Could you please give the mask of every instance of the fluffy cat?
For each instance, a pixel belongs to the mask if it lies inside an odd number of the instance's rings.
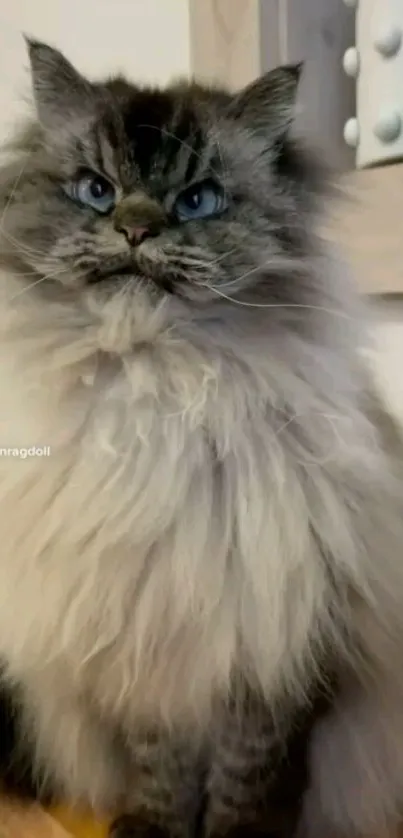
[[[366,340],[366,313],[337,260],[315,233],[321,210],[321,178],[292,136],[299,67],[278,68],[237,94],[181,82],[164,90],[141,89],[119,78],[96,84],[84,79],[59,52],[41,43],[29,42],[37,115],[12,143],[0,172],[1,230],[0,387],[1,470],[0,489],[0,657],[2,661],[3,702],[14,719],[14,735],[2,744],[5,777],[28,767],[27,781],[47,792],[118,815],[110,834],[126,838],[137,835],[208,836],[298,831],[305,838],[371,831],[399,818],[403,796],[403,631],[402,490],[400,438],[376,398],[361,350]],[[50,457],[13,457],[14,450],[50,445]],[[285,778],[297,766],[302,772],[287,799]]]

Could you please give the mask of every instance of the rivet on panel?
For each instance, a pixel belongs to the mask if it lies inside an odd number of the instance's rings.
[[[397,26],[390,26],[382,26],[374,38],[373,44],[376,50],[384,57],[391,57],[399,51],[402,40],[402,34],[401,29]]]
[[[357,147],[359,140],[359,129],[358,120],[355,118],[350,118],[345,124],[343,133],[346,144],[351,147]]]
[[[402,121],[399,113],[395,110],[390,110],[390,111],[379,114],[377,121],[374,127],[374,133],[382,143],[393,143],[399,136],[402,128]]]
[[[354,47],[350,47],[352,48],[347,49],[343,57],[343,66],[345,73],[349,76],[354,78],[357,77],[359,70],[359,57],[358,50]]]

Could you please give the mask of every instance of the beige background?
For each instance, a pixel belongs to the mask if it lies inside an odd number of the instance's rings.
[[[5,135],[14,116],[20,113],[23,107],[23,97],[30,89],[29,78],[26,69],[26,51],[21,32],[46,41],[60,48],[87,75],[101,76],[111,71],[121,70],[139,81],[156,83],[166,82],[170,77],[189,74],[190,68],[189,0],[0,0],[0,140]]]

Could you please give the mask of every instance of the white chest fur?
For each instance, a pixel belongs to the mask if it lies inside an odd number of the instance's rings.
[[[46,458],[4,458],[1,462],[0,505],[0,534],[2,557],[0,564],[0,650],[17,676],[29,669],[62,671],[114,713],[164,715],[204,715],[215,692],[228,688],[231,671],[242,659],[255,669],[267,693],[276,695],[296,673],[307,652],[313,621],[324,606],[325,582],[321,563],[310,538],[305,497],[278,444],[267,445],[267,428],[258,419],[242,434],[238,427],[244,420],[228,408],[228,418],[216,415],[216,429],[226,425],[218,444],[227,450],[215,461],[208,432],[212,410],[210,379],[204,370],[192,378],[176,357],[178,382],[160,382],[163,369],[148,353],[139,354],[127,367],[99,369],[92,387],[70,370],[37,383],[22,371],[19,380],[5,361],[1,368],[1,389],[7,395],[2,404],[2,445],[11,446],[48,445],[52,454]]]

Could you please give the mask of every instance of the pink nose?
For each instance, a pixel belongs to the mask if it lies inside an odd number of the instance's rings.
[[[121,232],[125,235],[129,243],[133,246],[137,246],[152,234],[149,228],[145,226],[138,226],[122,225],[118,231]]]

